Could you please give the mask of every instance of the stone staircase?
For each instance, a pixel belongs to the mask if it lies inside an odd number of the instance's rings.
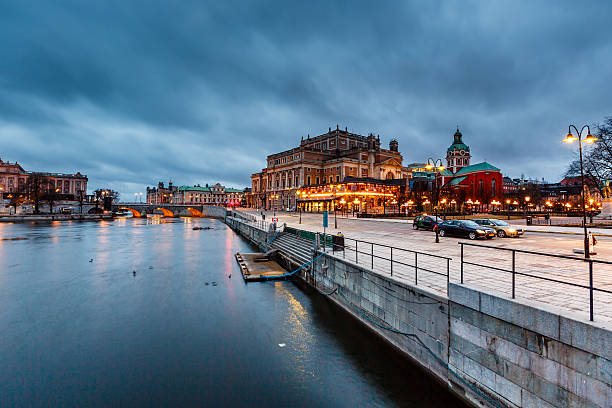
[[[279,250],[281,255],[299,266],[312,260],[313,249],[314,247],[314,242],[301,238],[289,233],[280,233],[273,242],[269,245],[268,250]]]

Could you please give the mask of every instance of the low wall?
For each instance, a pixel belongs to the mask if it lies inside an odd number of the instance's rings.
[[[40,214],[41,215],[20,215],[0,216],[0,222],[29,222],[52,221],[63,221],[72,220],[81,221],[104,220],[109,220],[113,219],[112,214],[48,214],[44,215]]]
[[[486,293],[468,286],[449,283],[450,330],[450,366],[469,382],[509,406],[524,407],[612,407],[612,336],[608,328],[593,323],[576,320],[554,310],[544,310],[541,304],[529,304],[524,301],[518,302],[500,294]]]
[[[202,216],[205,217],[218,218],[223,219],[227,216],[227,211],[225,207],[206,205],[202,205]]]
[[[237,218],[231,217],[225,217],[225,223],[236,232],[248,240],[254,245],[261,251],[266,251],[267,245],[269,238],[269,234],[265,231],[255,226],[249,224]]]

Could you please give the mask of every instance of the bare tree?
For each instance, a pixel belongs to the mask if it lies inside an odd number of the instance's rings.
[[[48,187],[50,183],[50,179],[42,173],[31,173],[19,192],[25,194],[28,199],[33,202],[34,206],[34,213],[37,214],[41,211],[39,210],[41,201],[43,201],[43,197],[48,191]]]
[[[80,212],[82,215],[83,211],[83,203],[85,198],[84,195],[85,195],[83,190],[78,190],[77,195],[79,203],[80,208]]]
[[[49,187],[45,194],[42,196],[43,200],[47,202],[49,206],[49,213],[53,213],[53,206],[55,202],[60,200],[61,196],[59,188],[54,188],[52,183],[53,182],[49,183]]]
[[[603,189],[606,180],[612,179],[612,117],[607,117],[602,124],[598,124],[594,125],[594,136],[598,138],[591,148],[583,149],[583,168],[585,176],[585,184],[598,189],[599,193],[603,196]],[[580,163],[578,158],[570,163],[565,175],[567,177],[575,177],[580,176]]]
[[[26,201],[26,197],[25,194],[15,193],[13,193],[8,196],[10,200],[9,205],[14,208],[14,214],[17,214],[17,207]]]

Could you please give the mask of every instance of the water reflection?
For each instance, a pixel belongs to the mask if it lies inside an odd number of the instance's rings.
[[[236,251],[250,251],[246,243],[221,222],[207,219],[130,219],[98,223],[0,224],[0,369],[0,406],[204,406],[424,406],[456,406],[457,401],[412,365],[316,293],[305,293],[289,281],[245,284],[233,257]],[[210,230],[192,230],[195,225],[214,227]],[[26,237],[30,239],[14,241],[1,240],[12,237]]]

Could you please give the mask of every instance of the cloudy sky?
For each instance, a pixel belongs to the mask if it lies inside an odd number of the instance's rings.
[[[612,4],[608,1],[523,1],[501,2],[471,1],[304,1],[72,1],[32,2],[7,0],[0,3],[0,158],[21,163],[28,170],[87,173],[91,190],[104,185],[118,189],[125,199],[162,179],[184,184],[220,182],[237,188],[250,184],[249,175],[265,166],[265,155],[296,146],[302,136],[321,134],[337,124],[354,132],[379,134],[384,144],[397,137],[406,163],[444,155],[458,123],[476,161],[485,160],[501,168],[505,175],[559,180],[575,150],[559,143],[569,123],[592,124],[612,115]]]

